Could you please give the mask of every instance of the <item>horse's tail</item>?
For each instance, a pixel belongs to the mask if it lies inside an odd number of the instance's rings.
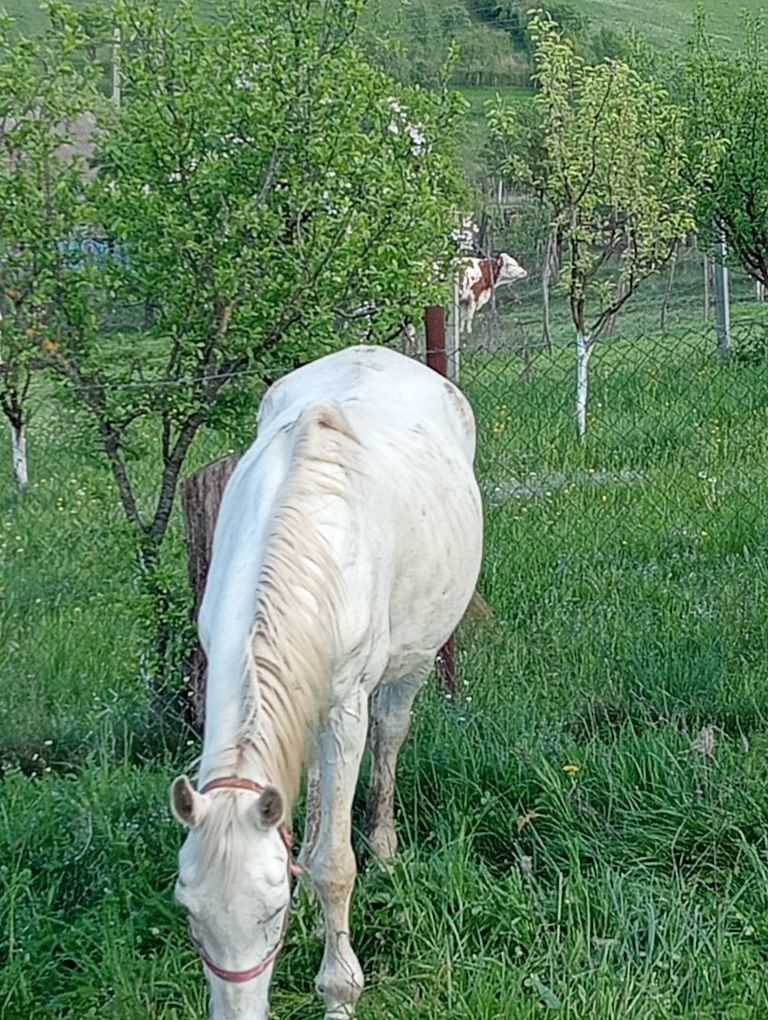
[[[479,592],[475,590],[466,611],[466,617],[477,620],[493,618],[494,614],[490,605]]]

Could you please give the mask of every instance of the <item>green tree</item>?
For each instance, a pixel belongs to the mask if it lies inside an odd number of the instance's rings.
[[[364,48],[378,65],[403,83],[439,86],[446,65],[451,57],[452,45],[460,34],[472,27],[466,5],[457,0],[369,0],[362,6],[359,24],[359,37]]]
[[[606,323],[636,291],[641,282],[673,256],[678,243],[694,225],[695,187],[688,174],[681,110],[671,102],[665,90],[623,62],[610,59],[596,65],[587,64],[548,16],[539,15],[533,22],[538,89],[532,115],[521,117],[515,110],[498,103],[489,113],[489,124],[500,173],[538,198],[545,208],[551,227],[563,241],[562,277],[568,293],[577,346],[576,418],[579,436],[586,436],[589,359]]]
[[[458,51],[454,74],[454,80],[468,84],[500,84],[513,82],[517,83],[527,78],[527,68],[514,51],[506,34],[483,23],[473,23],[459,33],[456,39]]]
[[[405,88],[367,61],[355,41],[360,0],[288,0],[280,6],[225,0],[214,23],[198,17],[192,2],[165,6],[149,0],[115,0],[103,13],[122,41],[120,56],[122,104],[109,104],[80,70],[103,37],[103,21],[87,21],[59,0],[50,7],[54,27],[44,43],[4,30],[3,99],[24,84],[27,106],[5,149],[25,156],[5,160],[0,188],[0,264],[3,268],[2,393],[25,399],[31,366],[49,367],[108,459],[127,525],[135,535],[143,597],[156,627],[152,676],[161,694],[175,601],[160,552],[171,520],[179,478],[198,434],[209,426],[252,438],[256,403],[266,383],[295,365],[354,340],[354,324],[340,336],[336,325],[351,308],[367,301],[378,309],[369,336],[383,341],[444,292],[434,267],[455,255],[451,235],[464,197],[454,140],[463,101],[445,89]],[[51,159],[64,137],[56,126],[66,113],[96,112],[95,157],[87,162]],[[154,451],[152,472],[134,456],[138,448]],[[79,244],[94,238],[101,243],[92,255]]]
[[[76,117],[94,91],[94,81],[80,69],[78,57],[84,39],[75,22],[56,6],[50,7],[51,26],[46,37],[32,41],[17,36],[12,19],[0,18],[0,406],[11,427],[13,473],[19,490],[28,487],[26,431],[32,372],[40,367],[53,342],[48,335],[49,307],[66,271],[63,248],[81,224],[84,192],[83,165],[78,155],[73,134]]]
[[[277,6],[226,0],[215,23],[202,21],[187,2],[168,12],[145,0],[116,0],[109,13],[121,34],[122,106],[102,113],[97,173],[90,183],[85,219],[112,240],[116,256],[81,265],[79,285],[58,288],[55,307],[57,350],[49,358],[94,421],[113,472],[124,512],[139,537],[144,565],[152,564],[168,527],[181,469],[200,428],[238,419],[244,429],[262,382],[342,342],[334,327],[340,313],[365,299],[379,308],[374,335],[383,338],[439,291],[433,281],[432,261],[451,257],[450,234],[462,188],[452,146],[458,103],[446,92],[403,89],[366,61],[353,41],[358,0],[332,0],[322,6],[299,0]],[[156,478],[138,478],[129,453],[136,444],[151,442],[159,452]]]
[[[700,15],[684,69],[683,94],[688,110],[687,132],[692,165],[706,165],[715,160],[716,166],[699,192],[697,216],[702,236],[711,238],[713,229],[722,231],[730,251],[752,277],[763,284],[768,284],[768,50],[765,39],[765,24],[763,18],[745,17],[745,42],[739,51],[725,51],[707,31],[705,19]]]

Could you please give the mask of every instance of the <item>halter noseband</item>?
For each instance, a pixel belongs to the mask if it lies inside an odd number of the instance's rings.
[[[232,983],[245,983],[262,974],[276,959],[283,945],[290,912],[286,910],[281,936],[276,946],[262,962],[247,970],[231,971],[220,967],[209,958],[202,947],[195,943],[204,965],[216,976],[222,980]],[[205,794],[217,789],[229,789],[244,790],[258,794],[263,793],[265,788],[260,784],[247,778],[232,776],[214,779],[205,784],[199,792]],[[293,838],[283,822],[278,828],[279,835],[288,852],[288,863],[287,867],[289,886],[292,877],[304,874],[304,870],[293,858]]]
[[[283,945],[283,936],[279,941],[271,953],[259,964],[249,970],[239,971],[231,971],[220,967],[211,960],[200,946],[197,947],[202,961],[207,968],[216,976],[222,980],[232,983],[243,983],[249,981],[263,973],[276,959]]]

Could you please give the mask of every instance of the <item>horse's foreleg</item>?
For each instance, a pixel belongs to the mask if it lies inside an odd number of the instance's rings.
[[[363,972],[351,945],[349,925],[349,906],[357,869],[351,842],[351,809],[367,731],[367,696],[361,691],[330,711],[327,730],[320,737],[319,777],[318,792],[320,809],[317,836],[308,858],[308,868],[323,909],[325,926],[325,949],[315,988],[325,1001],[327,1020],[345,1020],[354,1016],[355,1006],[363,987]]]
[[[368,813],[365,832],[374,854],[381,859],[390,859],[396,854],[397,840],[394,822],[394,797],[397,761],[400,750],[409,730],[411,707],[415,696],[425,681],[430,667],[426,667],[424,671],[380,687],[372,695],[369,741],[372,755],[372,768],[368,799]]]

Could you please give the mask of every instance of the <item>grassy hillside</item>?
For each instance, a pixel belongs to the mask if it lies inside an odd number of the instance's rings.
[[[628,0],[583,0],[577,6],[581,12],[598,24],[604,24],[612,28],[624,29],[633,26],[650,36],[654,42],[675,46],[681,45],[690,35],[699,0],[643,0],[633,3]],[[726,43],[741,40],[740,10],[756,12],[766,7],[765,0],[744,0],[737,4],[730,4],[717,0],[703,0],[703,6],[709,19],[711,30]]]
[[[639,0],[633,3],[628,0],[581,0],[576,5],[580,12],[600,24],[613,28],[625,28],[635,26],[652,37],[656,42],[677,46],[684,42],[690,33],[699,0]],[[742,36],[739,13],[743,9],[754,12],[766,8],[766,0],[742,0],[737,4],[728,4],[718,0],[703,0],[703,6],[710,20],[712,30],[726,41],[738,40]],[[45,20],[36,0],[8,0],[2,5],[13,16],[24,31],[38,31]],[[106,0],[70,0],[75,7],[106,5]],[[202,8],[212,12],[217,6],[214,0],[200,0]]]
[[[16,21],[18,28],[25,34],[33,34],[42,30],[46,22],[46,15],[41,9],[39,0],[6,0],[0,4],[0,9],[5,9]],[[108,6],[108,0],[67,0],[74,8],[81,9],[86,7],[95,8]],[[199,0],[200,8],[210,14],[216,10],[216,0]],[[169,7],[172,0],[168,0]]]

